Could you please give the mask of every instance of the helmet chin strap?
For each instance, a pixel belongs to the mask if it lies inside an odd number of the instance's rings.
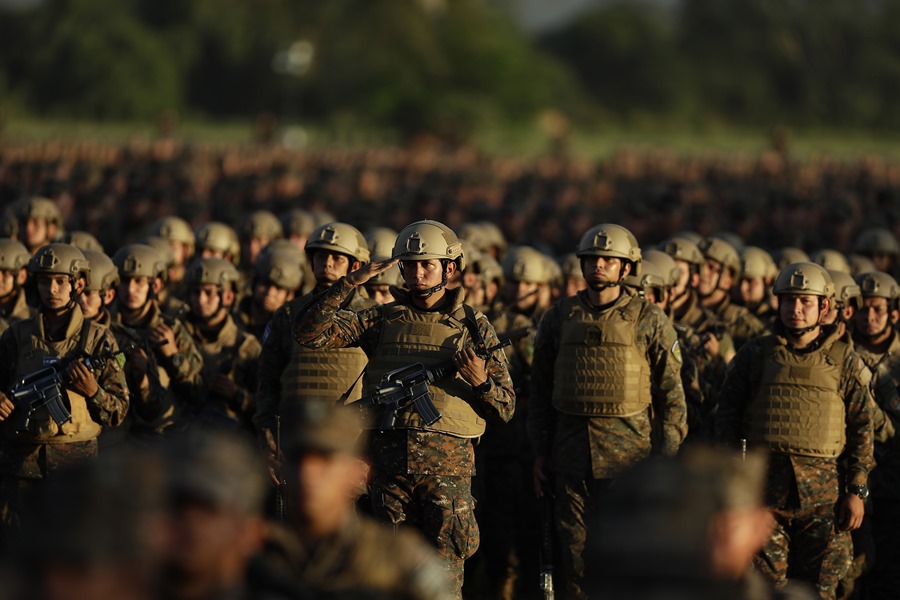
[[[873,334],[859,333],[860,336],[868,340],[872,340],[876,339],[881,336],[888,331],[892,324],[889,321],[884,328],[877,332]]]
[[[411,293],[416,297],[422,299],[426,299],[430,297],[435,293],[439,291],[447,285],[447,266],[449,262],[445,263],[443,259],[441,262],[443,268],[442,271],[442,279],[440,283],[430,288],[422,290],[417,290]]]
[[[715,284],[710,292],[706,293],[701,293],[698,288],[698,295],[702,298],[706,298],[710,297],[718,291],[720,290],[719,286],[721,279],[722,273],[721,271],[717,274]]]

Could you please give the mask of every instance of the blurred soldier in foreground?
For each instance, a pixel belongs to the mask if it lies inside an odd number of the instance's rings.
[[[619,479],[601,503],[601,509],[591,523],[592,541],[584,554],[591,567],[587,575],[585,587],[591,598],[627,598],[631,600],[810,600],[816,596],[812,590],[797,583],[778,591],[750,568],[754,555],[768,540],[772,530],[772,515],[763,503],[766,461],[762,453],[749,453],[743,460],[738,453],[725,453],[702,446],[692,446],[676,458],[654,458],[637,466]]]
[[[564,598],[584,598],[581,582],[587,570],[582,555],[588,533],[584,521],[595,512],[598,500],[618,475],[652,453],[675,455],[687,433],[685,399],[680,374],[682,361],[676,333],[663,312],[622,285],[624,278],[640,269],[641,255],[636,239],[625,227],[606,223],[590,229],[581,239],[577,251],[589,289],[555,303],[544,315],[535,338],[531,399],[528,417],[528,431],[536,456],[533,472],[535,493],[539,496],[554,490],[559,549],[561,553]]]
[[[48,478],[61,466],[94,458],[98,451],[97,438],[103,426],[118,426],[128,412],[129,398],[121,366],[112,354],[119,350],[115,340],[107,328],[85,319],[76,299],[82,292],[90,276],[90,267],[81,250],[65,244],[50,244],[39,250],[29,263],[29,272],[35,283],[41,304],[34,318],[18,322],[5,331],[0,339],[0,438],[0,518],[4,529],[17,523],[27,503],[26,494],[39,482]],[[53,387],[42,389],[45,393],[59,388],[63,394],[58,400],[69,419],[60,419],[48,403],[38,405],[40,399],[33,399],[27,394],[15,404],[6,392],[24,378],[55,365],[58,370],[58,381],[48,381]],[[98,356],[90,369],[84,359],[85,354]]]
[[[834,598],[839,579],[844,575],[850,560],[850,531],[862,526],[868,472],[873,468],[869,383],[872,375],[850,347],[838,340],[835,327],[821,328],[820,319],[829,311],[834,293],[833,281],[824,268],[813,263],[797,263],[784,268],[775,282],[774,291],[779,300],[780,326],[775,334],[750,341],[735,358],[723,388],[716,425],[717,438],[735,448],[745,439],[753,447],[767,448],[771,453],[766,485],[766,502],[776,517],[776,529],[757,559],[756,566],[780,588],[789,577],[813,583],[823,599]]]
[[[9,239],[0,239],[0,333],[10,325],[18,321],[31,318],[32,312],[26,301],[26,295],[23,287],[27,279],[27,265],[31,256],[27,249],[19,242]]]
[[[318,348],[360,346],[370,358],[365,380],[367,391],[374,392],[387,372],[419,363],[427,368],[444,366],[452,371],[427,385],[439,418],[433,420],[412,402],[371,407],[380,420],[370,446],[370,458],[373,462],[370,494],[376,518],[396,525],[409,524],[420,528],[444,559],[456,596],[460,597],[464,562],[478,549],[479,537],[471,490],[471,478],[474,473],[474,441],[484,434],[487,418],[494,423],[510,421],[516,405],[506,361],[495,332],[486,317],[462,302],[463,288],[446,289],[447,281],[464,267],[464,257],[457,236],[442,223],[424,220],[409,225],[398,234],[392,260],[377,261],[347,274],[318,299],[294,328],[297,341]],[[409,292],[393,289],[396,302],[355,312],[340,309],[355,290],[372,277],[398,263]]]
[[[410,528],[393,529],[354,512],[354,502],[360,481],[365,479],[367,468],[358,453],[364,446],[359,415],[354,409],[325,404],[307,404],[303,408],[306,413],[284,433],[290,531],[274,530],[267,555],[271,563],[295,580],[298,588],[305,590],[314,598],[350,599],[355,598],[426,600],[445,600],[453,597],[442,562],[436,552],[426,544],[419,533]]]

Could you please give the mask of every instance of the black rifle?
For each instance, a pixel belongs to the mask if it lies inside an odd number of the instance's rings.
[[[68,358],[29,374],[19,379],[7,395],[15,406],[18,413],[16,432],[26,432],[35,411],[46,407],[52,419],[60,426],[72,418],[63,398],[68,397],[65,389],[64,372],[69,365],[81,358],[89,370],[93,372],[107,361],[114,358],[122,364],[124,363],[124,352],[110,349],[107,342],[103,351],[92,355],[82,351]]]
[[[382,431],[392,429],[396,422],[397,413],[411,405],[427,425],[432,425],[443,416],[434,404],[429,385],[455,372],[456,368],[451,359],[428,368],[420,363],[413,364],[393,370],[384,374],[381,381],[372,393],[364,396],[354,403],[359,407],[364,409],[371,406],[383,406],[384,410],[376,426]],[[476,345],[476,354],[485,359],[494,352],[511,344],[511,340],[506,340],[491,348],[481,349]]]
[[[284,523],[286,517],[285,496],[286,480],[279,474],[279,483],[276,488],[275,507],[276,518],[280,523]],[[281,415],[275,415],[275,444],[276,460],[280,460],[281,452]]]

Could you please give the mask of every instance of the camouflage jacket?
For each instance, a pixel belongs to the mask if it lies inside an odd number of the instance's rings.
[[[710,310],[726,325],[735,345],[735,350],[739,350],[746,342],[761,335],[769,334],[767,327],[746,308],[732,303],[730,297],[726,296],[723,301]]]
[[[552,406],[555,366],[559,350],[563,318],[557,302],[546,312],[539,325],[535,340],[532,385],[527,426],[530,440],[537,455],[551,458],[551,468],[585,477],[604,479],[614,477],[654,451],[674,456],[687,434],[685,395],[681,379],[682,360],[676,334],[668,319],[661,309],[623,289],[622,295],[612,304],[601,308],[591,307],[586,291],[579,292],[579,297],[585,307],[595,311],[609,310],[629,302],[640,302],[642,306],[637,322],[635,343],[647,358],[651,369],[652,406],[646,411],[629,417],[591,417],[561,413]]]
[[[464,476],[474,474],[474,452],[472,439],[457,437],[437,432],[400,429],[372,435],[373,460],[376,467],[394,473],[424,473],[442,475]],[[386,308],[392,305],[376,306],[355,313],[340,309],[345,299],[356,289],[342,278],[321,297],[303,317],[294,321],[293,330],[297,341],[311,348],[328,348],[358,346],[369,356],[378,353]],[[480,395],[473,394],[469,402],[491,422],[508,422],[514,414],[515,397],[505,354],[499,349],[486,362],[485,367],[492,385],[488,391]],[[500,343],[494,329],[483,314],[477,313],[477,328],[489,348]],[[410,305],[408,294],[395,288],[392,292],[399,303]],[[448,296],[447,306],[452,306],[461,288],[445,291]],[[410,355],[410,363],[415,362],[415,357]]]
[[[196,322],[189,316],[185,324],[203,358],[204,401],[212,408],[219,411],[249,427],[255,410],[255,395],[257,388],[258,361],[262,346],[254,336],[239,329],[231,315],[227,315],[219,327],[209,329]],[[223,375],[234,382],[236,388],[234,397],[226,397],[213,391],[211,387],[217,375]]]
[[[900,440],[896,434],[897,422],[900,417],[900,334],[895,330],[891,334],[885,349],[881,352],[876,352],[866,349],[860,344],[855,345],[856,352],[872,372],[871,389],[872,393],[870,406],[877,464],[877,468],[872,472],[871,480],[873,496],[900,499]]]
[[[36,312],[27,304],[25,290],[19,289],[14,300],[6,309],[0,308],[0,334],[13,323],[33,317]]]
[[[866,485],[869,473],[874,465],[870,408],[871,400],[869,386],[871,378],[869,370],[856,353],[851,351],[847,354],[842,368],[839,391],[845,406],[846,436],[845,448],[840,461],[834,458],[805,456],[785,453],[771,453],[766,486],[766,502],[773,508],[800,508],[836,502],[842,490],[842,484]],[[743,436],[745,417],[749,404],[757,395],[764,362],[763,343],[769,336],[749,341],[729,366],[728,374],[720,396],[720,404],[715,425],[715,436],[721,442],[738,448]],[[834,328],[823,329],[816,346],[807,352],[821,352],[837,341],[837,332]],[[775,338],[778,344],[787,344],[787,339],[776,333]]]

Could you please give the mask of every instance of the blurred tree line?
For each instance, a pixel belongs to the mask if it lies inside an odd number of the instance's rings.
[[[308,119],[337,120],[392,127],[407,133],[429,129],[437,132],[470,131],[489,123],[520,122],[547,108],[558,109],[578,123],[717,123],[900,129],[900,113],[891,106],[900,78],[900,0],[751,0],[609,1],[561,29],[532,40],[516,27],[510,15],[481,0],[44,0],[37,8],[0,11],[0,103],[37,116],[122,120],[154,118],[170,108],[189,115],[217,118],[245,118],[265,111]],[[273,57],[301,38],[316,49],[309,72],[300,78],[274,72]]]

